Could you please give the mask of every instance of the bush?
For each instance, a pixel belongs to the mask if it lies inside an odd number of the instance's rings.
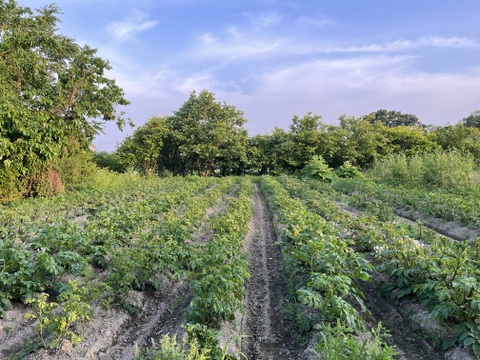
[[[3,202],[18,200],[22,197],[22,192],[21,190],[23,186],[14,170],[8,167],[3,164],[0,164],[0,201]]]
[[[80,151],[74,155],[65,158],[61,160],[58,166],[58,171],[66,190],[75,190],[81,188],[83,184],[88,183],[92,181],[98,169],[97,168],[92,160],[93,154],[89,151]]]
[[[465,155],[457,151],[445,152],[441,151],[424,154],[418,154],[410,158],[402,154],[393,154],[383,159],[376,161],[368,174],[374,179],[396,185],[436,187],[447,189],[463,189],[467,188],[471,189],[479,185],[475,181],[475,163],[473,158],[470,154]]]
[[[362,172],[356,167],[351,164],[350,161],[345,161],[345,163],[338,169],[337,174],[340,178],[362,178],[363,176]]]
[[[65,192],[62,182],[60,173],[56,170],[52,168],[40,170],[38,173],[26,174],[19,173],[17,170],[4,166],[0,166],[0,201],[3,202],[15,201],[26,197],[49,196]]]
[[[125,164],[121,160],[117,153],[97,152],[93,156],[93,160],[98,167],[101,168],[107,169],[114,172],[123,173],[127,171]]]
[[[306,177],[324,181],[331,181],[334,177],[334,173],[332,169],[326,164],[324,159],[320,156],[315,155],[306,165],[302,171],[302,175]]]

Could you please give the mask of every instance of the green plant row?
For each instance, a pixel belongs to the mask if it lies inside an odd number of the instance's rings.
[[[253,188],[250,178],[230,178],[229,182],[235,179],[235,191],[225,198],[226,207],[215,215],[204,220],[204,230],[212,235],[202,241],[190,245],[191,255],[188,265],[189,271],[187,275],[192,293],[192,299],[187,310],[187,322],[186,328],[189,338],[183,340],[183,344],[176,343],[176,338],[165,337],[159,342],[154,342],[151,346],[142,349],[136,348],[135,359],[157,359],[172,358],[185,359],[196,358],[221,359],[227,358],[227,349],[221,349],[219,339],[219,329],[223,321],[233,320],[236,312],[242,309],[242,303],[245,281],[249,277],[247,260],[243,250],[243,239],[253,212],[251,196]],[[228,358],[233,358],[230,354]]]
[[[173,178],[164,179],[135,177],[121,177],[111,174],[113,182],[111,187],[92,187],[84,190],[63,194],[53,197],[30,199],[0,205],[0,236],[14,236],[36,232],[47,225],[73,220],[79,216],[90,215],[103,212],[106,208],[111,208],[123,203],[130,203],[153,197],[152,193],[159,194],[168,193],[177,187],[180,180]]]
[[[339,231],[348,232],[348,236],[359,250],[370,252],[376,258],[377,269],[388,275],[391,280],[389,291],[395,290],[397,297],[414,297],[422,304],[430,308],[432,316],[442,321],[446,320],[455,323],[455,337],[444,339],[443,346],[445,350],[457,343],[470,348],[480,357],[480,297],[479,293],[480,285],[480,239],[474,243],[453,241],[445,237],[432,234],[433,232],[420,229],[415,233],[407,230],[394,222],[382,221],[375,217],[354,217],[342,211],[332,203],[325,199],[321,191],[313,190],[308,186],[317,187],[314,183],[306,184],[298,180],[284,177],[283,181],[289,190],[300,196],[311,210],[325,212],[326,208],[339,225]]]
[[[170,186],[170,192],[160,193],[156,204],[149,200],[133,202],[126,204],[112,202],[110,207],[89,218],[82,227],[73,220],[66,220],[56,223],[45,222],[36,224],[27,231],[18,233],[13,236],[2,235],[0,239],[0,281],[1,285],[0,302],[2,309],[7,307],[11,300],[23,300],[33,297],[36,292],[47,292],[51,294],[59,294],[68,287],[62,279],[67,275],[79,276],[87,274],[90,265],[103,267],[107,267],[112,250],[116,247],[124,248],[131,244],[133,239],[138,233],[142,234],[153,222],[160,223],[156,217],[164,211],[163,202],[168,196],[176,197]],[[178,201],[185,200],[186,193],[190,196],[200,191],[210,184],[199,181],[181,186],[176,185]],[[151,190],[156,190],[155,185]]]
[[[317,347],[326,359],[352,358],[360,346],[355,336],[365,334],[366,326],[358,309],[368,314],[368,310],[364,304],[364,295],[356,285],[356,281],[368,281],[373,267],[363,256],[353,251],[349,244],[338,236],[333,225],[319,215],[305,207],[300,200],[292,198],[278,181],[270,177],[262,177],[261,183],[274,213],[278,214],[278,221],[281,225],[281,244],[291,283],[294,284],[295,295],[301,303],[314,311],[315,315],[314,322],[311,327],[321,331],[322,337]],[[373,333],[364,342],[369,344],[361,351],[363,358],[378,359],[391,359],[396,352],[381,341],[382,335]],[[346,339],[347,346],[339,348],[332,346]],[[338,329],[336,333],[331,327]]]
[[[207,209],[212,206],[234,188],[234,179],[217,180],[215,185],[204,188],[206,184],[212,185],[211,180],[205,183],[203,179],[198,179],[195,186],[199,186],[203,183],[202,189],[192,189],[187,186],[180,186],[165,199],[160,203],[158,211],[153,213],[153,222],[148,222],[148,213],[143,212],[144,219],[138,219],[141,227],[130,233],[129,239],[126,245],[121,241],[103,248],[108,276],[106,282],[114,286],[118,294],[126,295],[131,288],[142,290],[148,282],[158,289],[162,286],[163,281],[175,278],[184,278],[187,274],[191,258],[195,256],[192,247],[188,242],[195,231],[201,227],[207,216]],[[127,225],[132,220],[127,217]],[[127,229],[135,226],[129,225]]]
[[[244,310],[242,303],[245,287],[245,282],[250,276],[248,269],[248,262],[243,247],[243,240],[247,232],[249,223],[253,214],[253,205],[252,201],[253,185],[250,178],[239,178],[239,184],[238,193],[235,197],[227,199],[227,208],[208,223],[213,233],[206,243],[196,245],[196,255],[191,264],[192,270],[190,284],[193,296],[187,312],[187,318],[190,323],[189,332],[204,347],[211,349],[211,356],[214,359],[225,356],[219,348],[216,332],[224,321],[234,320],[236,311]]]
[[[88,321],[92,315],[92,306],[109,294],[119,296],[124,295],[132,288],[143,289],[148,282],[159,288],[164,280],[185,277],[194,252],[189,240],[194,232],[202,225],[207,216],[207,210],[234,188],[235,179],[197,179],[177,180],[176,186],[166,186],[168,191],[158,191],[158,196],[151,196],[158,187],[152,181],[150,196],[138,197],[126,205],[112,202],[107,208],[88,217],[82,227],[72,219],[56,224],[47,224],[31,237],[26,234],[19,235],[16,239],[1,239],[0,278],[2,285],[0,296],[1,304],[4,309],[10,306],[10,301],[23,299],[33,306],[32,316],[40,319],[40,326],[48,324],[44,329],[57,334],[51,345],[56,347],[65,337],[74,343],[78,339],[71,329],[75,321]],[[86,289],[84,293],[65,279],[73,277],[82,284],[79,288]],[[36,296],[41,291],[41,297]]]
[[[355,206],[370,206],[367,204],[376,201],[396,209],[402,208],[417,211],[428,216],[434,216],[449,221],[458,221],[473,228],[480,228],[480,218],[478,215],[478,210],[480,206],[480,198],[476,192],[450,192],[446,190],[429,190],[421,188],[415,188],[397,187],[366,180],[352,179],[347,180],[338,180],[333,184],[333,188],[338,191],[351,197],[345,198]]]

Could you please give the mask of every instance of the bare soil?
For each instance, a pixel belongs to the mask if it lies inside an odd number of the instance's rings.
[[[275,360],[302,359],[302,351],[285,316],[285,308],[289,301],[287,284],[284,274],[284,265],[280,247],[274,244],[276,240],[273,220],[263,194],[256,186],[255,188],[254,198],[255,210],[247,239],[251,277],[247,284],[245,303],[245,332],[247,336],[243,344],[243,352],[252,360]]]
[[[446,221],[442,219],[431,216],[426,216],[418,212],[402,209],[396,209],[395,211],[398,216],[413,221],[421,221],[425,226],[438,233],[458,241],[473,241],[480,237],[480,230],[469,228],[457,221]]]
[[[107,310],[97,309],[93,319],[77,330],[84,337],[84,341],[74,347],[66,340],[60,349],[47,351],[43,348],[25,357],[28,360],[106,359],[110,360],[125,359],[133,359],[135,345],[143,346],[149,344],[151,339],[158,339],[164,334],[179,334],[182,330],[180,326],[183,321],[182,313],[188,305],[189,299],[188,286],[177,282],[167,282],[161,291],[148,290],[143,292],[131,291],[128,298],[129,303],[138,306],[141,311],[138,316],[130,316],[121,310],[112,308]],[[6,341],[0,344],[0,359],[5,359],[19,351],[26,341],[33,339],[37,335],[33,332],[32,326],[28,326],[18,330]]]
[[[425,340],[425,335],[420,327],[414,324],[411,319],[407,318],[398,310],[402,308],[401,302],[396,299],[382,295],[378,289],[379,284],[376,281],[372,282],[362,282],[358,284],[360,289],[366,295],[365,304],[372,314],[366,318],[367,323],[372,327],[376,327],[380,321],[383,327],[387,329],[390,336],[387,342],[395,347],[399,353],[401,359],[409,360],[414,359],[436,360],[445,359],[443,352],[435,350],[430,343]]]

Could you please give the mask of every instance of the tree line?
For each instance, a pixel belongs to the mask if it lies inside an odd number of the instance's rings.
[[[174,175],[196,174],[205,176],[214,175],[267,174],[292,173],[301,171],[314,156],[321,157],[331,168],[338,168],[347,162],[352,165],[364,169],[371,167],[375,161],[391,154],[402,153],[408,156],[424,153],[456,150],[472,156],[480,162],[480,112],[475,112],[455,125],[440,127],[430,127],[423,125],[415,115],[382,109],[360,117],[340,116],[338,125],[323,123],[321,116],[309,112],[302,116],[294,115],[287,130],[277,127],[268,133],[249,136],[244,127],[246,121],[241,111],[230,105],[217,102],[213,93],[203,89],[200,93],[192,92],[186,102],[171,116],[153,117],[122,142],[113,154],[101,153],[94,156],[98,165],[122,172],[132,168],[145,174]]]

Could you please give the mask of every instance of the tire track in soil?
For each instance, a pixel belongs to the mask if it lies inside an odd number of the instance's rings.
[[[251,276],[246,287],[245,312],[248,337],[243,346],[243,352],[252,360],[291,360],[301,358],[301,350],[293,335],[288,332],[289,327],[284,315],[284,308],[288,301],[288,289],[284,273],[283,259],[280,248],[274,244],[276,239],[272,217],[263,194],[255,184],[254,200],[255,209],[247,241],[249,245],[249,269]]]

